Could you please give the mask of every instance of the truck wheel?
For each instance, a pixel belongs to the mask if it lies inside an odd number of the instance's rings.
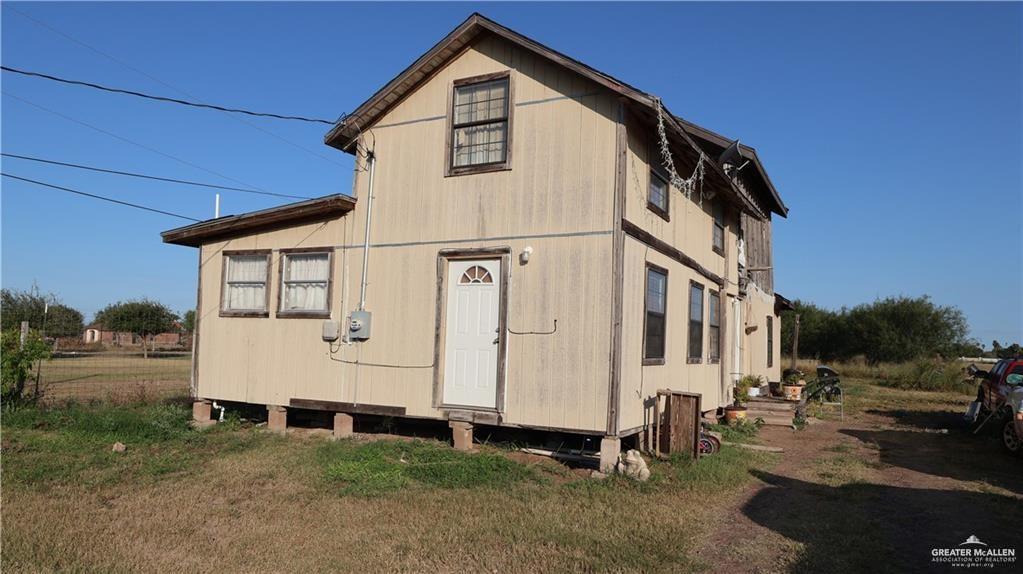
[[[1017,435],[1014,422],[1011,418],[1003,425],[1002,436],[1002,444],[1009,452],[1018,455],[1023,454],[1023,439]]]

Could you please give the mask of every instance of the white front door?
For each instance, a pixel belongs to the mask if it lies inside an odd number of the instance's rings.
[[[446,342],[443,404],[494,409],[497,404],[497,385],[499,337],[499,307],[501,288],[501,259],[484,259],[480,260],[453,260],[449,262],[447,284]]]

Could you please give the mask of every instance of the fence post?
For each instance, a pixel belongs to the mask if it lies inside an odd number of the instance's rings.
[[[26,342],[29,330],[29,321],[22,321],[20,325],[20,332],[19,349],[23,350]]]
[[[794,329],[791,356],[791,369],[797,369],[798,351],[798,345],[800,322],[800,313],[795,313]]]

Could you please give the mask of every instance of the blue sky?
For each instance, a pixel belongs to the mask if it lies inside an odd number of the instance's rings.
[[[160,94],[258,110],[330,118],[353,109],[475,10],[661,98],[678,114],[757,148],[792,214],[775,225],[776,283],[781,294],[835,308],[890,295],[931,295],[936,302],[963,308],[976,338],[1023,341],[1023,79],[1023,4],[436,4],[74,4],[5,2],[2,11],[2,61],[6,65]],[[6,152],[304,196],[350,191],[352,159],[321,144],[326,126],[241,117],[118,96],[3,73],[3,91],[146,146],[136,146],[3,95],[1,144]],[[158,233],[185,222],[3,179],[2,195],[2,284],[23,289],[36,283],[89,315],[111,301],[148,296],[181,311],[194,306],[197,255],[194,249],[161,244]],[[213,216],[213,191],[44,166],[3,158],[3,171],[201,218]],[[278,199],[224,192],[225,214],[274,206]],[[20,15],[17,9],[60,33]]]

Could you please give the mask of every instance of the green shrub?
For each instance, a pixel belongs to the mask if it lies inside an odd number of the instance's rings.
[[[0,400],[5,404],[22,401],[26,384],[36,379],[33,370],[36,361],[49,357],[51,351],[37,331],[29,331],[24,344],[20,344],[20,329],[9,329],[2,332],[0,336]]]
[[[954,392],[969,392],[974,386],[965,375],[957,363],[934,360],[919,359],[911,362],[882,369],[878,376],[885,385],[895,388],[910,390]]]

